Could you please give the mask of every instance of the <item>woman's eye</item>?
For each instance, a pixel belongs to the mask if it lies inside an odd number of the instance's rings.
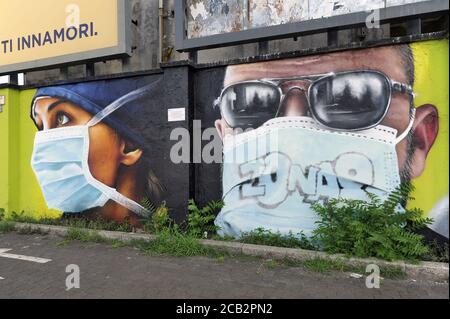
[[[70,122],[70,120],[68,116],[62,113],[58,113],[57,116],[57,124],[58,126],[62,126]]]

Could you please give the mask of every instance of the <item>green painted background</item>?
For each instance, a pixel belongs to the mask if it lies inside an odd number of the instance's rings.
[[[31,167],[30,162],[33,146],[34,137],[36,129],[30,117],[30,103],[36,90],[24,90],[20,91],[13,89],[0,89],[0,95],[5,95],[6,103],[0,116],[0,150],[3,150],[0,160],[0,207],[6,210],[7,214],[24,211],[28,215],[42,218],[51,217],[49,218],[57,217],[61,214],[56,211],[48,209],[43,197],[41,191]]]

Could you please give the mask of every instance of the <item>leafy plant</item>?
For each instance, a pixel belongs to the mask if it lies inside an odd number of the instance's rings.
[[[169,215],[168,209],[165,202],[164,202],[157,208],[149,199],[145,198],[141,203],[143,207],[147,209],[149,213],[148,214],[144,223],[144,229],[151,232],[155,233],[159,233],[164,230],[170,228],[172,224],[172,221]]]
[[[168,209],[164,201],[163,204],[159,207],[156,210],[152,215],[152,223],[154,230],[154,231],[159,232],[166,228],[171,227],[170,226],[172,222],[171,218],[169,216]]]
[[[187,227],[188,233],[197,238],[204,237],[205,233],[208,234],[214,233],[219,229],[213,223],[217,214],[224,206],[223,201],[211,201],[206,204],[203,208],[199,208],[193,199],[188,200],[188,206]]]
[[[428,248],[424,243],[423,237],[413,231],[431,223],[431,219],[423,217],[421,209],[399,209],[406,199],[410,199],[409,195],[413,188],[411,184],[404,184],[388,195],[387,201],[382,201],[379,197],[373,194],[368,194],[369,201],[341,199],[333,199],[324,205],[320,204],[312,204],[312,209],[319,215],[320,219],[317,223],[317,227],[312,238],[321,245],[322,249],[331,253],[342,253],[359,257],[376,257],[388,260],[404,259],[409,260],[416,260],[428,252]]]
[[[146,197],[142,199],[140,204],[148,211],[148,216],[146,217],[150,217],[156,210],[156,208],[152,201],[148,198]]]

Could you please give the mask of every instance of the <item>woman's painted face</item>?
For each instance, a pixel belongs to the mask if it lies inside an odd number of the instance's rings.
[[[114,130],[104,123],[99,123],[89,129],[90,140],[89,157],[89,168],[94,178],[111,187],[116,187],[117,175],[121,160],[121,140],[118,134]],[[42,98],[37,101],[31,115],[39,131],[65,127],[85,125],[94,116],[82,108],[70,102],[62,100],[58,98]]]

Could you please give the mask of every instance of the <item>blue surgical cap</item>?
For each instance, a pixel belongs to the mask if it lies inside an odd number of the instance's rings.
[[[135,78],[105,80],[39,88],[36,93],[33,99],[33,105],[36,98],[46,96],[62,98],[69,101],[82,108],[93,115],[96,114],[118,99],[135,90],[148,86],[149,90],[145,97],[138,100],[130,100],[102,121],[114,129],[121,135],[136,143],[142,147],[146,147],[146,140],[139,130],[139,122],[142,122],[143,113],[145,108],[154,107],[154,95],[160,95],[158,83],[154,78],[137,77]]]

